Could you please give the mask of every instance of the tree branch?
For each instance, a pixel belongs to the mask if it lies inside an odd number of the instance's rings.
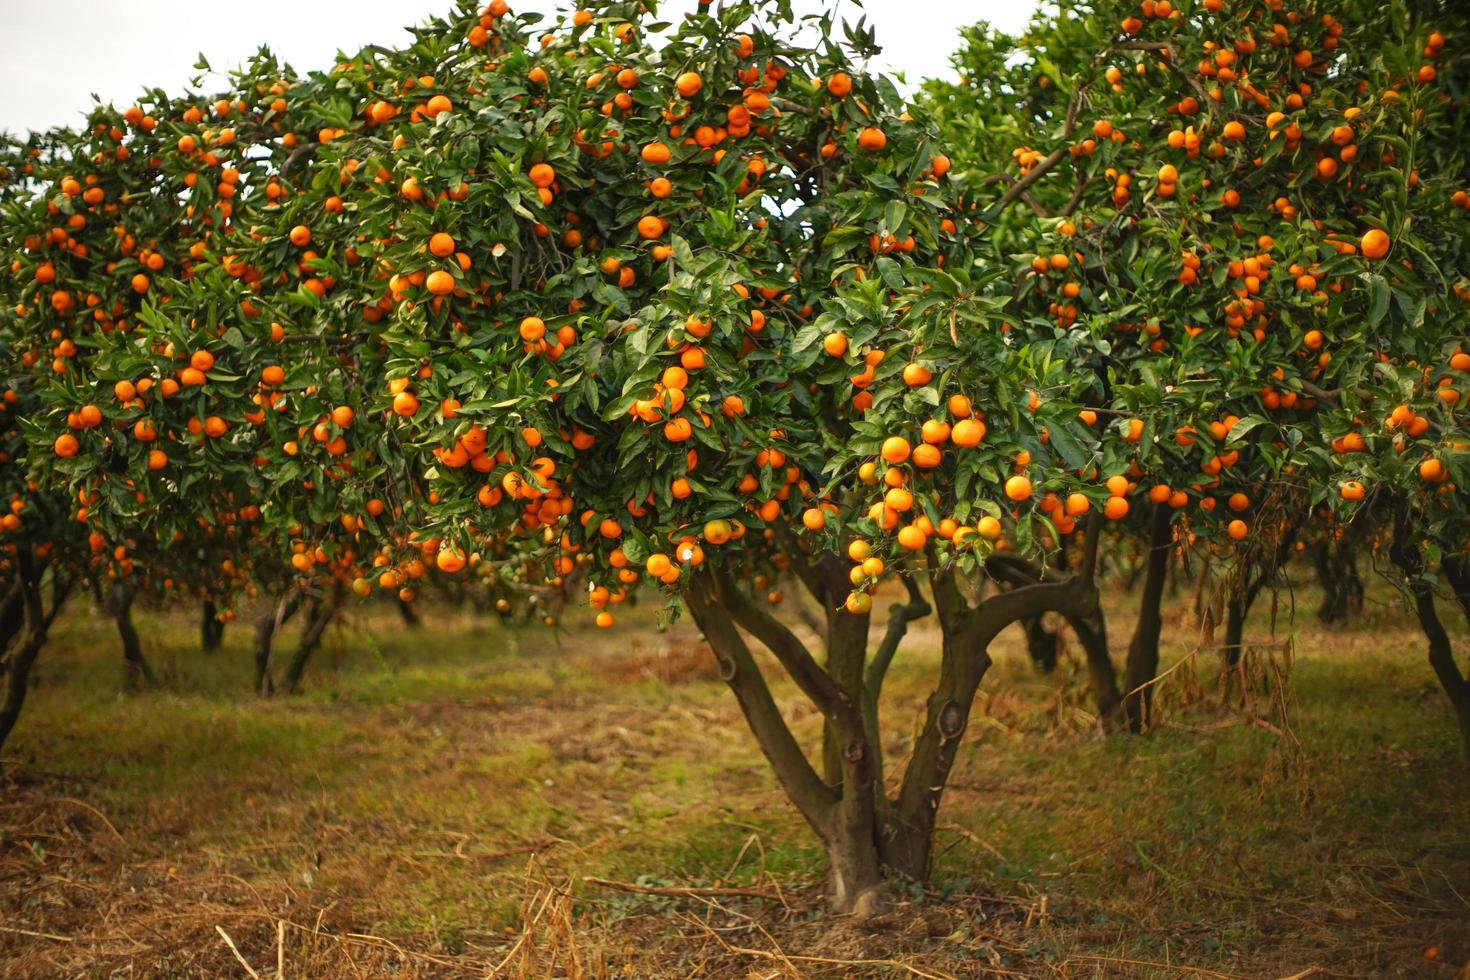
[[[811,826],[825,839],[831,811],[837,801],[837,793],[819,777],[786,723],[754,658],[724,605],[720,602],[711,572],[703,571],[694,576],[684,594],[693,618],[708,640],[720,664],[723,678],[734,693],[751,730],[788,796]]]
[[[824,714],[831,715],[840,711],[844,703],[853,708],[846,695],[812,657],[806,647],[787,627],[754,603],[723,570],[712,570],[708,573],[713,587],[713,596],[741,627],[754,636],[773,653],[798,686]]]

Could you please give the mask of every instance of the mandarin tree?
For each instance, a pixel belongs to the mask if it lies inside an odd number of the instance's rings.
[[[1454,366],[1464,346],[1466,159],[1463,151],[1465,62],[1448,38],[1464,36],[1464,16],[1439,4],[1343,8],[1275,2],[1186,4],[1074,3],[1014,41],[975,28],[957,62],[965,81],[928,84],[924,100],[949,138],[978,216],[1018,259],[1014,287],[1017,342],[1074,344],[1069,394],[1101,426],[1099,477],[1122,472],[1154,509],[1151,554],[1167,545],[1166,520],[1176,526],[1175,537],[1224,569],[1227,659],[1238,658],[1245,615],[1305,534],[1342,534],[1349,523],[1384,512],[1374,500],[1404,500],[1418,518],[1399,525],[1404,549],[1429,557],[1415,566],[1416,590],[1434,587],[1419,571],[1466,548],[1464,499],[1452,491],[1466,462],[1463,375]],[[1151,574],[1129,665],[1129,691],[1151,676],[1157,661],[1157,577]],[[1446,678],[1444,643],[1432,641],[1438,674]],[[1463,678],[1446,685],[1463,704]]]

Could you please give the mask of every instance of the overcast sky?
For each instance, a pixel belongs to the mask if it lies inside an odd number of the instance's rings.
[[[338,48],[352,52],[367,42],[392,45],[407,39],[402,27],[431,14],[448,12],[454,0],[255,0],[248,4],[183,0],[0,0],[0,129],[16,132],[78,122],[91,105],[93,93],[121,108],[129,105],[144,87],[158,86],[176,91],[185,86],[201,51],[218,71],[241,62],[263,43],[301,71],[332,65]],[[905,72],[911,79],[950,74],[948,63],[960,27],[983,19],[1010,32],[1025,26],[1036,0],[866,0],[862,7],[885,50],[874,67],[889,73]],[[512,10],[553,10],[556,0],[511,0]],[[661,11],[667,18],[692,8],[690,0],[665,3]],[[822,0],[793,0],[798,11],[816,12],[828,5]],[[850,0],[843,0],[842,8],[855,21],[860,13]]]

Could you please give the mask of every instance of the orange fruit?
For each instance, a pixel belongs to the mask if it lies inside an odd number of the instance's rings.
[[[540,317],[528,316],[522,320],[519,326],[519,335],[524,341],[533,343],[542,339],[546,333],[546,325]]]
[[[463,552],[456,548],[450,547],[440,549],[436,557],[436,564],[439,570],[448,573],[456,573],[466,566],[466,558]]]
[[[702,87],[702,77],[696,72],[689,71],[681,74],[676,78],[675,87],[681,97],[690,98],[699,92]]]
[[[1017,475],[1008,478],[1004,486],[1004,492],[1009,499],[1019,502],[1030,499],[1032,495],[1032,484],[1028,477]]]
[[[924,365],[914,362],[905,365],[901,376],[908,387],[920,387],[929,383],[933,377],[932,371]]]
[[[870,152],[879,152],[887,146],[887,137],[881,129],[874,127],[869,127],[862,130],[858,136],[858,144],[860,148]]]
[[[637,223],[637,232],[644,239],[655,239],[663,235],[663,221],[658,217],[651,215],[644,215]]]
[[[1360,248],[1364,257],[1373,260],[1382,259],[1387,255],[1390,247],[1391,241],[1387,233],[1380,229],[1371,229],[1362,236],[1360,243]]]
[[[978,445],[984,438],[986,431],[984,423],[976,419],[965,418],[954,424],[951,433],[951,441],[957,446],[968,448]]]
[[[884,440],[881,447],[880,455],[887,462],[891,464],[900,464],[909,458],[911,451],[911,447],[907,439],[901,436],[891,436]]]
[[[921,435],[924,442],[937,446],[942,445],[950,440],[952,433],[952,429],[950,425],[938,419],[929,419],[924,422],[921,428]]]
[[[416,414],[419,408],[419,401],[413,393],[405,390],[394,395],[392,402],[392,410],[396,414],[405,418]]]
[[[429,243],[429,250],[432,255],[441,258],[446,258],[454,253],[456,244],[452,236],[442,231],[431,236]]]

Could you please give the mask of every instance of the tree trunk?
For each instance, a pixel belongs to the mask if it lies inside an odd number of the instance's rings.
[[[1066,618],[1083,648],[1089,670],[1089,677],[1099,718],[1105,731],[1119,731],[1124,725],[1122,698],[1117,685],[1116,673],[1111,661],[1109,644],[1104,616],[1098,596],[1094,592],[1094,602]]]
[[[882,690],[886,675],[911,621],[929,615],[933,609],[924,598],[913,576],[905,574],[902,578],[910,600],[906,603],[895,603],[891,606],[884,636],[865,670],[862,697],[862,708],[864,723],[874,755],[874,767],[879,776],[877,788],[879,808],[886,809],[888,802],[882,791],[882,776],[885,771],[879,720],[879,708]]]
[[[915,882],[927,879],[938,810],[968,721],[978,687],[991,664],[987,647],[1003,629],[1025,618],[1053,610],[1071,619],[1097,603],[1094,579],[1101,524],[1095,521],[1089,525],[1080,574],[1077,578],[1033,583],[992,593],[973,605],[965,598],[952,569],[940,569],[931,556],[931,584],[943,638],[939,679],[928,700],[925,720],[913,747],[897,797],[892,803],[879,845],[885,865]]]
[[[721,673],[739,702],[751,730],[786,793],[821,839],[827,858],[831,908],[839,914],[872,915],[886,904],[887,888],[878,851],[878,778],[861,708],[868,617],[836,612],[829,618],[826,670],[817,664],[795,634],[751,600],[721,570],[705,569],[692,580],[686,592],[687,604],[720,663]],[[787,726],[739,630],[746,630],[768,648],[826,720],[824,745],[830,745],[836,779],[824,782]],[[840,561],[833,567],[805,571],[814,576],[831,576],[842,571]],[[831,590],[813,581],[823,596]]]
[[[289,664],[282,686],[289,693],[297,693],[309,658],[318,647],[326,630],[340,611],[344,592],[343,584],[339,581],[334,583],[330,596],[314,600],[310,605],[306,627]]]
[[[927,703],[926,716],[880,846],[884,863],[911,881],[927,880],[935,824],[942,795],[968,722],[976,691],[991,663],[987,650],[988,642],[979,615],[968,615],[943,628],[940,678]]]
[[[42,589],[46,567],[37,564],[28,551],[21,549],[16,558],[17,570],[16,581],[11,594],[7,596],[0,619],[0,624],[11,631],[5,635],[6,643],[0,650],[0,672],[4,681],[3,695],[0,699],[0,748],[4,745],[19,718],[28,690],[30,671],[46,641],[49,628],[70,594],[74,581],[53,571],[51,587],[51,610],[45,610]],[[21,606],[20,623],[16,624],[13,600]],[[18,635],[21,641],[11,649],[11,643]]]
[[[1149,723],[1152,704],[1153,680],[1157,675],[1162,624],[1161,607],[1173,541],[1172,537],[1171,510],[1166,503],[1155,504],[1151,520],[1148,554],[1138,616],[1126,659],[1124,711],[1129,730],[1136,733],[1145,732]]]
[[[1099,719],[1106,731],[1119,730],[1123,724],[1122,700],[1117,684],[1116,672],[1111,661],[1105,618],[1098,593],[1094,590],[1088,590],[1089,600],[1073,603],[1063,615],[1083,649],[1089,672],[1089,678]],[[1007,556],[992,556],[988,563],[992,576],[1014,587],[1036,584],[1043,581],[1045,569],[1038,570],[1028,562]],[[1096,537],[1104,520],[1100,513],[1094,513],[1089,519],[1089,534],[1095,543],[1084,551],[1082,577],[1091,582],[1096,576]],[[1027,629],[1028,645],[1033,644],[1030,623],[1041,623],[1042,615],[1036,615],[1020,620]]]
[[[882,791],[882,773],[876,766],[876,731],[869,733],[862,711],[870,616],[851,614],[836,604],[828,589],[827,672],[838,688],[835,708],[828,712],[830,738],[837,751],[840,783],[839,797],[827,845],[833,907],[841,913],[864,917],[878,913],[888,902],[878,846],[878,797]]]
[[[4,745],[19,718],[28,690],[29,675],[34,662],[45,642],[45,632],[33,633],[27,630],[22,642],[4,657],[4,675],[5,687],[3,699],[0,699],[0,748]]]
[[[121,641],[124,666],[124,685],[126,690],[135,691],[144,686],[155,686],[156,679],[143,655],[140,638],[131,615],[135,592],[130,584],[121,583],[113,587],[111,598],[111,610]]]
[[[201,647],[204,652],[212,652],[218,649],[222,643],[225,625],[219,618],[217,607],[211,600],[206,599],[202,604],[201,617]]]
[[[274,686],[271,670],[271,664],[274,642],[280,630],[300,608],[301,598],[300,592],[293,588],[286,593],[271,611],[261,616],[255,627],[254,662],[255,691],[262,696],[271,696]]]
[[[4,655],[17,635],[21,632],[25,624],[25,602],[21,583],[17,579],[0,603],[0,658]]]
[[[1450,638],[1437,613],[1433,585],[1423,577],[1424,563],[1422,556],[1410,541],[1411,516],[1407,509],[1398,522],[1390,550],[1390,558],[1405,574],[1422,630],[1428,642],[1428,660],[1455,713],[1463,751],[1470,761],[1470,681],[1461,671],[1455,659]],[[1456,559],[1451,558],[1446,576],[1459,599],[1460,587],[1467,584]],[[1470,617],[1470,606],[1462,603],[1462,608]]]
[[[1058,647],[1059,637],[1057,631],[1047,629],[1043,616],[1027,617],[1021,624],[1025,633],[1029,656],[1037,670],[1046,674],[1054,673],[1058,660]]]
[[[1441,567],[1447,583],[1450,587],[1454,598],[1460,607],[1469,625],[1470,623],[1470,565],[1456,555],[1442,558]]]
[[[1412,586],[1418,618],[1428,641],[1428,659],[1455,712],[1464,754],[1470,760],[1470,683],[1461,672],[1455,658],[1449,635],[1438,617],[1432,588],[1421,582]]]
[[[896,609],[886,638],[872,664],[865,664],[870,617],[842,612],[835,597],[847,591],[846,562],[830,554],[804,563],[797,548],[796,572],[829,614],[826,664],[821,666],[792,631],[751,600],[723,570],[707,566],[697,571],[685,592],[686,605],[706,637],[750,727],[785,792],[821,839],[828,862],[832,908],[840,913],[868,916],[885,907],[890,892],[884,871],[920,882],[928,875],[936,815],[981,679],[991,663],[986,648],[999,632],[1014,622],[1052,610],[1084,619],[1097,601],[1091,569],[1096,567],[1098,528],[1090,528],[1083,576],[1031,584],[992,593],[972,606],[962,593],[952,570],[931,565],[930,575],[943,629],[943,650],[939,680],[929,700],[927,718],[912,751],[897,799],[882,799],[883,778],[876,706],[881,680],[909,617],[928,610],[915,586],[910,589],[910,602]],[[821,760],[833,778],[824,780],[790,731],[740,631],[759,639],[825,719]]]
[[[406,602],[401,599],[395,597],[395,601],[401,618],[405,626],[411,629],[417,628],[422,625],[422,619],[414,608],[412,603]]]

